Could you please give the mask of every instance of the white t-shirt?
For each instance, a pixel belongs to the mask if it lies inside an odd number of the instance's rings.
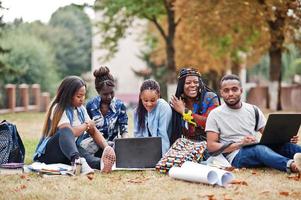
[[[224,144],[231,142],[238,142],[242,141],[245,136],[250,135],[256,136],[258,130],[264,127],[266,123],[266,120],[262,112],[258,108],[259,116],[258,124],[256,132],[254,129],[255,127],[255,113],[253,105],[243,102],[241,109],[232,109],[225,104],[222,105],[212,110],[207,118],[205,131],[211,131],[219,134],[219,142]],[[229,160],[230,164],[239,150],[237,150],[227,155],[228,162]]]
[[[72,125],[73,127],[78,126],[82,124],[78,115],[77,109],[74,108],[73,111],[73,120]],[[66,109],[63,113],[61,118],[58,124],[58,126],[63,125],[61,124],[67,123],[71,125],[70,122],[69,118],[67,116],[66,111]],[[83,109],[84,117],[84,121],[86,122],[90,120],[90,118],[85,107],[83,106],[81,106],[82,111]],[[54,111],[57,105],[57,104],[53,106],[52,112],[50,117],[51,121],[53,119]]]

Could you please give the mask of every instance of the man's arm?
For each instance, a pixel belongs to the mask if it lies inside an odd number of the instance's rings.
[[[219,150],[223,145],[223,144],[219,142],[219,134],[215,132],[209,131],[207,133],[207,147],[209,152],[214,152]],[[240,149],[242,145],[242,142],[236,143],[232,144],[223,151],[224,152],[231,152],[235,150]]]

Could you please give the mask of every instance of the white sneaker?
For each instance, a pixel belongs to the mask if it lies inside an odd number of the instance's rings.
[[[301,171],[301,153],[296,153],[294,156],[294,161],[296,165],[296,167],[300,173]]]
[[[83,175],[94,174],[94,169],[91,168],[88,164],[85,158],[81,157],[80,159],[81,165],[81,170],[80,172],[82,172],[79,174]]]
[[[76,159],[75,159],[74,163],[72,165],[72,170],[71,174],[76,175],[76,176],[80,175],[82,166],[80,158]]]

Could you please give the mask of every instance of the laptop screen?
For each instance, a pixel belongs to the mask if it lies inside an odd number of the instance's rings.
[[[301,119],[301,114],[294,113],[290,114],[285,114],[279,113],[281,114],[270,114],[267,121],[260,143],[265,144],[282,144],[290,141],[290,139],[294,136],[298,134],[298,131],[300,127]]]
[[[148,137],[144,138],[120,138],[115,140],[116,165],[116,168],[154,168],[157,163],[162,157],[162,144],[161,137]]]

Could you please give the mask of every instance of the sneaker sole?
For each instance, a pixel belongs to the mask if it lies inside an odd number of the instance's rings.
[[[115,153],[112,147],[106,147],[103,152],[102,159],[101,157],[102,161],[103,167],[101,170],[101,172],[108,173],[112,171],[112,167],[115,162],[116,158]]]

